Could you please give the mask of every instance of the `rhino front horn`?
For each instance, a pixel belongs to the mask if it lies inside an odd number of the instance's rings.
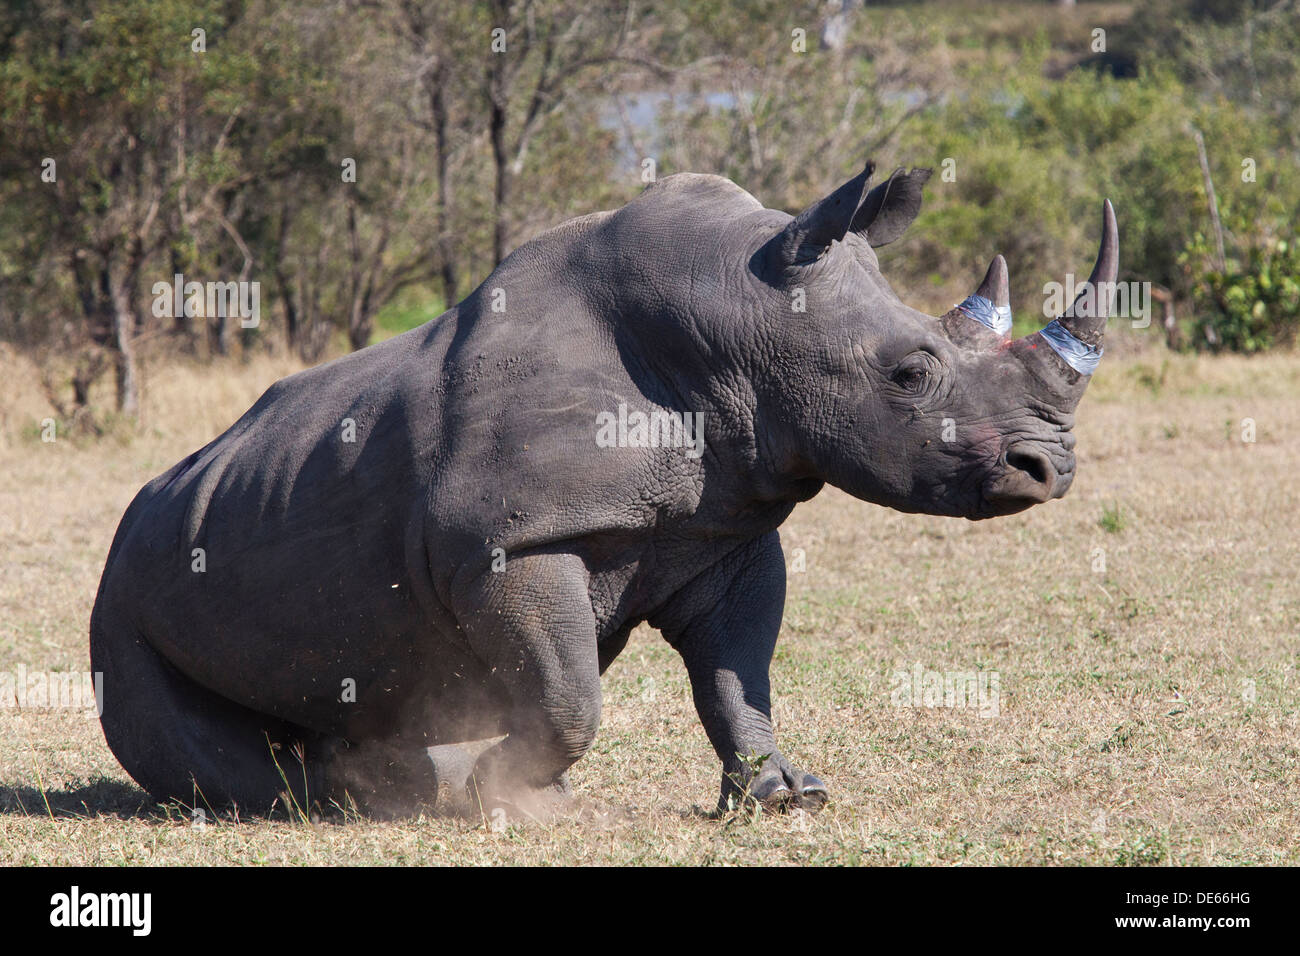
[[[1050,323],[1039,333],[1067,364],[1081,374],[1088,375],[1092,373],[1102,353],[1102,342],[1118,272],[1118,232],[1114,209],[1107,199],[1104,203],[1102,237],[1096,262],[1091,275],[1070,307],[1057,319]]]

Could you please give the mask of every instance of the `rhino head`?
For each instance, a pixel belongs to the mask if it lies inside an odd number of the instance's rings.
[[[1066,494],[1075,473],[1073,415],[1099,357],[1118,261],[1117,226],[1109,200],[1104,205],[1100,250],[1089,282],[1067,312],[1036,333],[1012,340],[1006,262],[997,255],[976,292],[940,318],[905,306],[883,277],[874,249],[896,240],[917,215],[929,170],[897,171],[871,189],[872,163],[860,174],[777,229],[749,258],[750,275],[761,289],[765,360],[753,379],[766,437],[788,473],[827,481],[860,498],[903,511],[981,518],[1010,514]]]

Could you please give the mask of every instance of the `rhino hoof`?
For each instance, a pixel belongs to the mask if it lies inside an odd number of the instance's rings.
[[[799,804],[802,809],[809,812],[818,812],[825,807],[829,800],[829,795],[825,784],[818,778],[810,774],[805,774],[801,783]]]
[[[766,812],[783,813],[797,808],[808,812],[815,813],[823,809],[829,799],[827,788],[823,782],[811,774],[803,774],[797,792],[791,788],[783,777],[775,775],[758,779],[750,790],[750,795]]]

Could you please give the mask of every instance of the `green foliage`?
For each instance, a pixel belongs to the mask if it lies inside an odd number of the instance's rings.
[[[1296,341],[1294,217],[1300,198],[1300,3],[1154,0],[1064,8],[1030,0],[865,4],[840,11],[834,49],[820,43],[830,9],[816,0],[674,0],[632,8],[574,0],[501,0],[500,4],[243,0],[55,0],[0,8],[0,338],[72,359],[74,396],[108,368],[127,380],[132,334],[198,353],[263,347],[281,338],[311,360],[341,337],[355,347],[397,331],[474,287],[509,249],[567,218],[624,203],[640,189],[643,159],[654,159],[659,177],[687,169],[729,176],[769,206],[795,212],[874,158],[882,174],[900,164],[934,167],[920,223],[879,255],[886,274],[907,301],[941,311],[968,293],[994,252],[1008,257],[1019,334],[1043,324],[1048,283],[1080,278],[1093,260],[1101,196],[1115,202],[1121,228],[1121,279],[1164,286],[1195,326],[1194,345],[1251,352]],[[262,284],[263,332],[240,336],[210,317],[162,321],[148,313],[150,283],[178,272],[206,279],[243,275]],[[1202,132],[1224,231],[1224,265],[1208,250],[1212,214],[1192,129]],[[629,96],[658,109],[654,124],[632,128],[624,110]],[[485,45],[499,20],[510,40],[507,54],[488,54]],[[43,158],[57,159],[58,183],[40,179]],[[343,159],[356,160],[356,181],[340,178]],[[1104,27],[1106,50],[1089,47],[1094,28]],[[204,28],[206,51],[192,49],[192,30]]]
[[[1113,863],[1117,866],[1156,866],[1166,861],[1168,850],[1160,834],[1155,833],[1149,836],[1138,836],[1121,845],[1115,852]]]
[[[378,312],[375,318],[375,331],[372,341],[377,342],[396,336],[424,324],[442,313],[446,306],[440,297],[426,289],[413,288],[396,298]]]
[[[1294,344],[1300,327],[1300,246],[1294,240],[1272,239],[1250,245],[1243,259],[1230,261],[1222,272],[1211,267],[1199,272],[1194,292],[1198,307],[1198,328],[1204,340],[1213,348],[1248,353]],[[1198,233],[1188,249],[1188,260],[1204,262],[1210,258],[1206,238]]]
[[[1239,8],[1230,16],[1211,4],[1189,10],[1163,3],[1139,5],[1133,21],[1110,29],[1110,57],[1137,63],[1137,77],[1117,79],[1104,70],[1058,68],[1062,50],[1046,32],[1001,35],[1006,51],[988,48],[953,97],[920,115],[905,132],[898,153],[937,168],[918,227],[880,258],[899,284],[934,287],[940,309],[965,294],[994,251],[1009,259],[1018,334],[1042,324],[1043,282],[1086,271],[1095,250],[1098,198],[1111,198],[1121,219],[1121,281],[1146,281],[1170,289],[1176,301],[1192,303],[1198,330],[1209,326],[1213,347],[1244,350],[1292,343],[1288,258],[1279,254],[1273,237],[1290,235],[1300,200],[1300,80],[1300,10],[1271,4],[1265,14]],[[1215,276],[1197,236],[1210,230],[1210,211],[1192,129],[1201,129],[1230,244],[1241,241],[1241,252],[1229,277]],[[1254,86],[1219,81],[1220,70],[1211,53],[1231,55],[1239,78],[1255,75]],[[989,70],[1008,56],[1013,67]],[[942,178],[945,160],[951,164],[951,181]],[[1217,302],[1231,295],[1229,311]],[[1253,17],[1254,41],[1245,26]],[[1216,326],[1229,325],[1216,340]]]
[[[1102,514],[1098,521],[1098,525],[1108,533],[1119,533],[1127,526],[1127,518],[1118,502],[1103,506]]]
[[[1121,280],[1151,281],[1188,296],[1192,281],[1179,261],[1186,239],[1207,217],[1196,148],[1187,129],[1199,114],[1186,89],[1167,72],[1152,71],[1124,81],[1089,70],[1074,70],[1059,80],[1047,77],[1041,51],[1029,54],[1017,74],[987,78],[967,97],[919,120],[908,132],[906,153],[919,154],[938,170],[915,234],[926,237],[881,258],[914,282],[936,276],[951,283],[949,296],[960,297],[995,251],[1008,257],[1019,334],[1042,325],[1046,281],[1063,281],[1067,272],[1081,282],[1095,255],[1101,197],[1109,197],[1118,209],[1121,226]],[[1258,132],[1221,118],[1221,110],[1208,110],[1207,137],[1214,143],[1250,141]],[[945,159],[952,164],[953,182],[942,179]],[[1220,171],[1221,182],[1228,186],[1232,178]]]

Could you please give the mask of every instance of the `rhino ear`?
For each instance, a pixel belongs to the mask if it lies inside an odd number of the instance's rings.
[[[766,244],[768,263],[781,269],[815,262],[836,241],[842,240],[851,230],[857,215],[868,194],[867,185],[874,170],[874,163],[868,161],[861,173],[804,210]]]
[[[933,172],[929,169],[915,168],[907,173],[899,166],[888,179],[870,191],[855,214],[851,230],[864,236],[873,247],[883,246],[896,240],[918,215],[922,201],[922,188]]]

